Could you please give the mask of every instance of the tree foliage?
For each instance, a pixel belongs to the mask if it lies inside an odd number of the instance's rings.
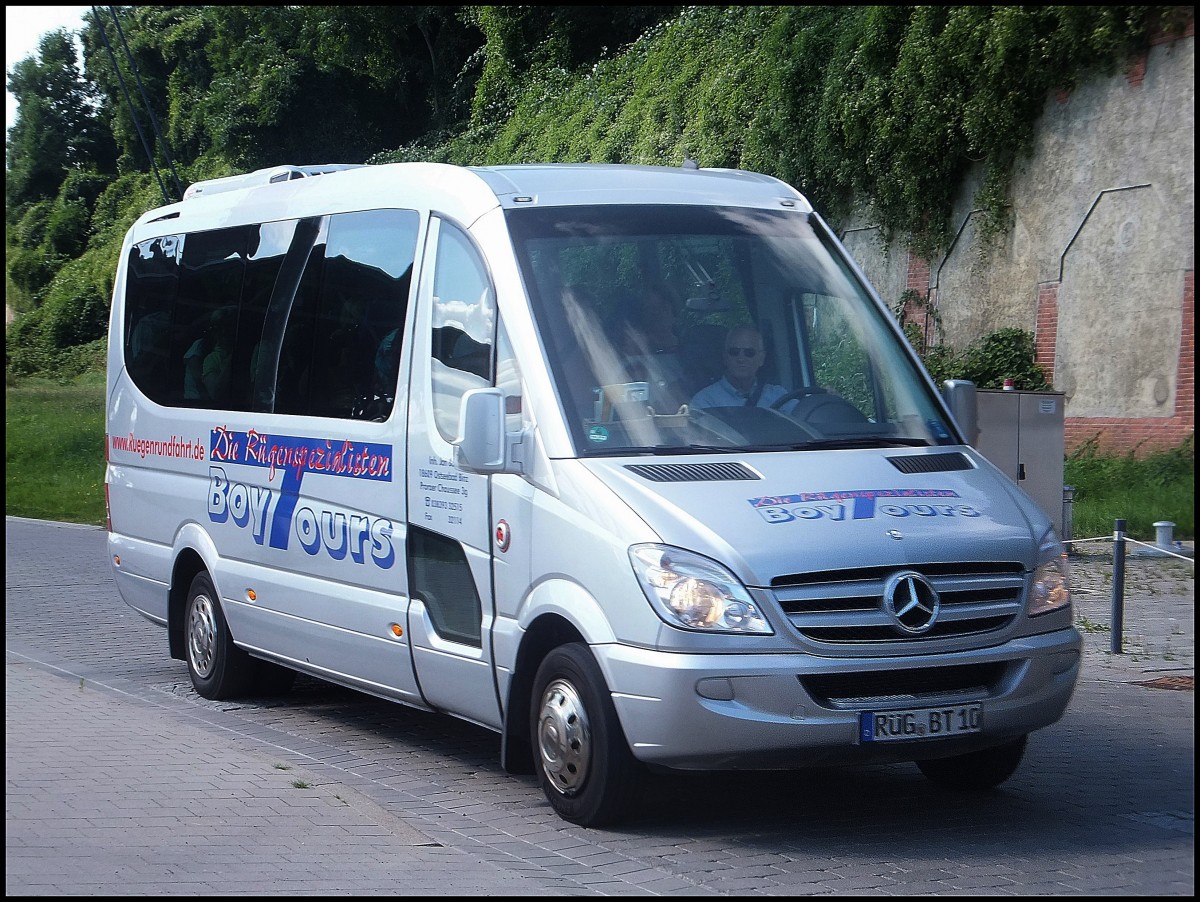
[[[7,88],[19,104],[20,115],[7,135],[6,156],[6,218],[9,223],[27,206],[55,197],[71,173],[83,171],[114,173],[114,149],[111,134],[97,114],[95,86],[83,78],[72,38],[66,30],[60,29],[43,35],[38,46],[38,55],[19,61],[8,75]]]
[[[1113,72],[1144,51],[1157,31],[1178,29],[1191,13],[1189,7],[913,7],[694,6],[645,31],[625,52],[597,60],[591,69],[573,70],[545,52],[542,65],[517,66],[506,54],[508,18],[489,31],[487,58],[471,127],[432,151],[440,160],[465,163],[559,160],[677,164],[688,154],[706,166],[737,166],[766,172],[798,186],[835,223],[867,203],[888,239],[904,234],[915,251],[929,258],[949,242],[954,201],[969,170],[981,164],[985,178],[975,205],[985,211],[985,238],[1007,228],[1007,194],[1013,166],[1031,151],[1036,122],[1049,90],[1069,90],[1086,78]],[[403,147],[376,160],[413,158]]]
[[[117,14],[92,19],[85,34],[89,63],[111,104],[115,132],[127,163],[147,158],[133,115],[147,121],[151,112],[136,93],[132,111],[123,99],[125,87],[142,80],[159,116],[166,117],[168,143],[187,164],[209,156],[235,170],[279,164],[361,160],[378,149],[414,139],[432,129],[443,128],[465,115],[470,100],[455,80],[480,41],[471,28],[453,14],[454,7],[222,6],[178,7],[145,6],[120,8]],[[126,60],[116,26],[128,39],[130,57]],[[119,52],[110,58],[105,39]]]

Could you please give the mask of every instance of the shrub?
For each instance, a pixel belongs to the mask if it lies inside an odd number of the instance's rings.
[[[991,333],[966,348],[961,356],[962,378],[974,380],[980,388],[1001,388],[1006,378],[1012,378],[1017,390],[1042,391],[1049,389],[1043,369],[1035,362],[1035,348],[1034,337],[1031,332],[1015,328],[1006,328]]]

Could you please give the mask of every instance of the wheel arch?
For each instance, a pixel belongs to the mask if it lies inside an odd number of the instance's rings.
[[[505,705],[505,715],[501,738],[501,766],[510,774],[529,774],[534,772],[533,751],[529,741],[528,725],[532,702],[531,697],[534,678],[541,662],[553,648],[573,642],[587,643],[578,629],[564,617],[556,613],[544,613],[533,620],[525,631],[518,651]]]
[[[181,550],[174,563],[168,597],[168,639],[170,658],[181,660],[185,659],[185,637],[184,622],[188,595],[191,584],[197,574],[208,570],[206,563],[196,550],[189,547]]]
[[[218,559],[216,547],[211,537],[201,524],[190,520],[181,526],[175,537],[173,548],[175,556],[168,593],[168,645],[171,658],[185,660],[185,642],[184,621],[188,594],[192,581],[199,572],[207,571],[215,587],[219,590],[214,564]]]

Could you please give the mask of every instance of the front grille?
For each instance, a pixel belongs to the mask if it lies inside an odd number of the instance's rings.
[[[951,696],[979,698],[997,694],[1009,665],[999,662],[992,663],[861,672],[807,675],[797,677],[805,690],[818,704],[834,708],[859,706],[865,704],[901,704],[946,699]]]
[[[884,580],[899,568],[895,565],[872,567],[846,568],[834,570],[807,572],[777,576],[771,580],[771,588],[791,586],[872,580]],[[947,576],[982,575],[1021,575],[1024,567],[1018,562],[940,562],[913,565],[902,568],[918,570],[928,578]]]
[[[834,645],[863,644],[908,646],[988,633],[1004,629],[1014,621],[1021,609],[1026,578],[1019,563],[981,564],[918,564],[902,568],[878,567],[785,576],[772,581],[776,600],[796,631],[811,641]],[[898,569],[912,570],[923,574],[938,594],[941,607],[934,627],[918,635],[902,632],[883,606],[884,583]]]

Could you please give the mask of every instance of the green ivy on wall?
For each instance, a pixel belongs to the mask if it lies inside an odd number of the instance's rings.
[[[1086,79],[1115,72],[1145,51],[1156,33],[1182,33],[1194,7],[1096,6],[693,6],[581,72],[550,65],[523,70],[519,85],[504,81],[500,73],[518,70],[492,58],[469,127],[440,147],[420,149],[442,161],[475,164],[539,161],[679,164],[688,156],[706,167],[738,167],[772,174],[799,187],[835,225],[865,203],[888,241],[900,235],[915,252],[930,259],[948,244],[954,200],[973,166],[984,170],[974,205],[984,213],[980,232],[986,241],[1008,228],[1007,194],[1014,165],[1031,150],[1036,123],[1050,91],[1072,89]],[[376,156],[376,162],[414,158],[403,148]]]

